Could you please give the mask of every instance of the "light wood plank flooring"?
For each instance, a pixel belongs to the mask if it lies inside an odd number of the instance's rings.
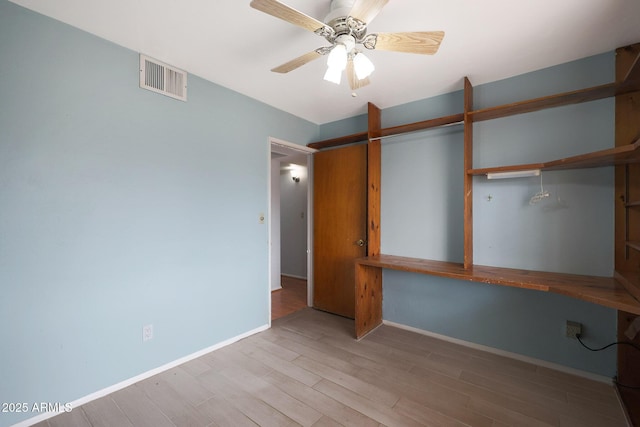
[[[353,321],[307,308],[293,314],[275,321],[272,328],[214,352],[39,424],[38,427],[74,426],[78,427],[99,426],[171,427],[176,426],[449,426],[560,426],[601,427],[626,425],[623,413],[611,386],[526,363],[470,349],[384,325],[359,342],[353,339]]]
[[[283,275],[281,278],[281,284],[282,288],[271,293],[272,309],[271,319],[274,320],[285,316],[307,307],[307,281],[305,280]]]

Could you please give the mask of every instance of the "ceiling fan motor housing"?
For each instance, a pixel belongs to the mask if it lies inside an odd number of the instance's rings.
[[[358,41],[362,39],[366,33],[366,23],[349,16],[355,0],[332,0],[330,13],[325,17],[324,22],[334,30],[334,34],[330,35],[329,37],[325,37],[329,42],[334,43],[339,36],[344,35],[351,35]]]
[[[355,0],[332,0],[330,6],[330,10],[329,14],[325,17],[324,22],[328,24],[328,23],[337,18],[342,17],[346,17],[351,10]]]

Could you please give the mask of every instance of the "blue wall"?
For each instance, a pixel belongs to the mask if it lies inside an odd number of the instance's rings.
[[[320,126],[319,140],[325,140],[343,136],[367,131],[368,121],[367,115],[365,114],[325,124]]]
[[[587,340],[596,345],[616,340],[616,311],[566,297],[498,286],[473,283],[385,270],[383,312],[386,320],[607,376],[615,375],[615,350],[596,354],[583,350],[576,341],[563,337],[565,320],[582,322]],[[474,177],[474,260],[475,264],[604,276],[613,274],[613,168],[543,172],[542,183],[551,197],[531,206],[528,200],[541,189],[540,177],[489,181],[484,177]],[[383,143],[382,166],[382,253],[460,262],[463,255],[463,134],[461,125],[388,139]],[[545,161],[611,147],[614,143],[614,100],[607,99],[474,124],[474,168]],[[474,88],[475,109],[612,82],[614,78],[614,57],[612,52]],[[458,92],[383,111],[383,122],[388,126],[436,117],[462,111],[462,94]]]
[[[291,170],[283,170],[280,174],[280,186],[281,250],[280,265],[282,274],[296,277],[307,278],[307,250],[308,246],[307,235],[307,228],[308,214],[307,210],[308,196],[308,170],[306,166],[297,165],[299,183],[292,180]]]
[[[474,343],[492,347],[602,375],[611,376],[615,373],[615,351],[592,353],[581,347],[577,341],[564,336],[565,323],[567,319],[582,322],[586,340],[594,346],[615,341],[616,311],[600,306],[560,295],[480,283],[454,280],[388,270],[384,272],[384,292],[383,311],[384,319]]]
[[[268,323],[268,229],[257,220],[261,212],[267,212],[268,136],[304,144],[318,139],[318,126],[191,75],[186,103],[138,88],[138,54],[7,2],[0,0],[0,326],[0,402],[69,402]],[[1,427],[38,414],[2,414]],[[154,340],[142,343],[142,326],[154,324]]]

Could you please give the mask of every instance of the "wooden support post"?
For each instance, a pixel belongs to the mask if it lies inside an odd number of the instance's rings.
[[[381,143],[380,139],[381,119],[381,112],[379,108],[370,102],[368,108],[368,188],[367,195],[368,199],[367,220],[367,257],[380,255],[380,216],[381,196],[380,192],[381,180]],[[355,315],[356,337],[358,340],[382,323],[382,268],[364,266],[356,262],[355,269],[356,285],[355,294],[356,300]]]
[[[368,241],[367,248],[367,256],[372,256],[379,255],[381,242],[380,235],[380,229],[381,195],[380,191],[381,181],[381,143],[380,139],[376,139],[372,140],[372,138],[379,138],[381,126],[381,112],[379,108],[370,102],[368,105],[368,165],[367,169],[368,173],[368,208],[367,237]]]
[[[636,81],[640,80],[640,49],[638,49],[639,44],[629,46],[618,49],[616,53],[618,56],[620,50],[627,51],[623,54],[625,63],[620,65],[621,68],[617,68],[616,73],[616,82],[618,83],[623,82]]]
[[[473,120],[471,113],[473,110],[473,88],[468,78],[465,76],[464,83],[464,179],[464,268],[469,270],[473,265],[473,176],[467,173],[473,166]]]
[[[363,265],[357,262],[355,275],[356,279],[356,297],[355,320],[356,338],[360,339],[377,327],[382,323],[382,268]]]

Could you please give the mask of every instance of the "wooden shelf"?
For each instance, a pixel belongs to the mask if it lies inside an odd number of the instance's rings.
[[[462,124],[464,117],[463,113],[456,114],[442,117],[398,126],[380,129],[377,133],[379,133],[379,137],[384,137],[400,135],[412,132],[457,124]]]
[[[341,137],[320,141],[307,144],[308,147],[316,149],[320,149],[334,147],[354,143],[360,142],[368,140],[368,132],[364,131],[366,132],[362,132]]]
[[[490,120],[520,114],[538,111],[545,109],[592,101],[629,93],[640,91],[640,55],[635,57],[626,74],[623,81],[537,98],[471,111],[465,109],[465,113],[461,113],[393,127],[379,129],[370,135],[367,131],[341,137],[310,143],[306,145],[311,148],[320,149],[334,147],[368,140],[369,137],[383,137],[402,134],[460,123],[467,117],[470,122]]]
[[[626,93],[634,92],[640,90],[640,82],[634,79],[629,79],[622,83],[613,83],[539,98],[482,109],[468,112],[468,116],[472,122],[489,120],[514,115],[537,111],[544,109],[592,101]],[[402,134],[460,123],[464,120],[463,113],[392,127],[380,129],[374,136],[383,137]],[[361,132],[356,134],[310,143],[306,145],[311,148],[318,149],[329,148],[368,140],[368,132]],[[637,67],[635,67],[633,78],[637,73]]]
[[[514,287],[556,293],[635,314],[640,314],[640,302],[632,296],[622,284],[612,277],[603,277],[523,270],[475,265],[466,270],[461,263],[456,263],[386,255],[357,259],[356,264],[372,267],[384,268],[462,280]]]
[[[616,271],[614,274],[615,279],[625,287],[629,293],[637,299],[640,300],[640,272],[636,271]]]
[[[592,101],[632,92],[640,90],[640,82],[633,80],[628,80],[622,83],[612,83],[574,91],[507,104],[478,110],[470,111],[469,116],[473,122],[489,120],[551,108]]]
[[[538,169],[548,171],[568,169],[574,169],[598,167],[609,166],[640,162],[640,139],[637,139],[631,144],[580,155],[547,162],[517,165],[472,169],[467,170],[467,174],[472,175],[483,175],[489,173],[528,170]]]
[[[634,201],[625,204],[625,207],[629,208],[632,207],[636,207],[640,206],[640,201]]]
[[[463,113],[451,115],[403,125],[375,130],[371,132],[372,139],[377,139],[391,136],[400,135],[413,132],[462,123],[464,117]],[[307,144],[308,147],[318,149],[329,148],[368,140],[369,136],[368,132],[363,132],[346,136]]]

